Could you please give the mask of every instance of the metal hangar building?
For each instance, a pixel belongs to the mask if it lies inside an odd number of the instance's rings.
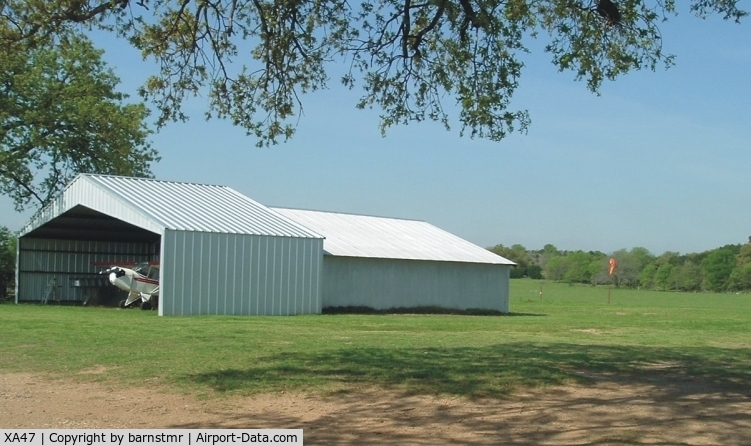
[[[160,315],[223,314],[262,314],[267,315],[320,313],[320,283],[323,237],[307,229],[228,187],[98,175],[78,175],[57,198],[33,218],[19,233],[16,301],[41,300],[52,279],[56,279],[60,300],[82,300],[82,290],[75,287],[76,281],[98,276],[94,263],[159,260],[160,301],[158,309]]]
[[[463,310],[476,309],[509,312],[509,271],[514,263],[487,250],[422,221],[293,209],[271,208],[325,237],[321,294],[324,307],[362,306],[380,310],[395,308],[434,307]]]
[[[236,315],[285,315],[319,313],[326,307],[366,306],[376,309],[427,306],[461,309],[481,309],[508,312],[509,269],[514,263],[422,221],[267,207],[228,187],[103,175],[83,174],[77,176],[51,204],[39,211],[19,233],[15,302],[44,300],[51,291],[60,302],[83,302],[90,291],[85,285],[102,286],[97,264],[124,262],[159,261],[159,315],[231,314]]]

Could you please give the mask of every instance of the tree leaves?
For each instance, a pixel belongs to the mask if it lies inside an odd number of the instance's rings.
[[[0,226],[0,303],[8,298],[7,292],[8,286],[14,283],[15,278],[16,256],[16,247],[17,239],[15,235],[4,226]]]
[[[428,119],[441,122],[449,130],[452,119],[458,119],[462,134],[499,141],[512,131],[525,131],[531,121],[527,110],[511,110],[511,98],[519,86],[529,39],[546,38],[546,49],[560,70],[572,71],[596,94],[605,79],[613,80],[630,71],[672,65],[672,56],[663,52],[660,23],[676,12],[674,0],[539,0],[365,0],[358,4],[337,0],[146,0],[136,3],[128,0],[6,0],[0,4],[0,45],[11,46],[21,41],[43,42],[66,33],[79,24],[113,30],[159,64],[159,70],[140,91],[157,106],[157,125],[186,118],[180,108],[186,97],[208,90],[210,101],[206,117],[228,118],[255,137],[262,147],[290,138],[303,109],[302,94],[328,87],[329,72],[336,62],[348,68],[341,78],[345,87],[363,89],[356,107],[381,109],[380,126],[384,133],[390,126]],[[738,0],[691,0],[691,11],[702,17],[714,11],[728,20],[738,21],[748,14],[737,7]],[[457,105],[459,117],[449,117],[450,105]]]
[[[150,132],[144,122],[149,112],[143,104],[121,104],[127,96],[114,90],[119,80],[105,65],[101,58],[101,51],[96,50],[85,37],[74,35],[67,35],[54,46],[33,47],[13,46],[14,51],[0,51],[0,87],[0,191],[13,199],[17,210],[22,210],[28,206],[41,207],[51,201],[75,175],[82,172],[140,176],[150,176],[149,164],[159,159],[146,140]]]

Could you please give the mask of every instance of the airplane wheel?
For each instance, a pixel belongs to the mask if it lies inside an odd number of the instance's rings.
[[[123,309],[127,307],[125,305],[127,301],[125,298],[118,303],[118,308],[119,308]]]
[[[144,310],[151,310],[152,308],[152,304],[149,302],[143,302],[141,305],[141,309]]]

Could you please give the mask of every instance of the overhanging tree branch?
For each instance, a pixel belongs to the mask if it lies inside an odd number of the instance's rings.
[[[129,0],[52,0],[44,1],[5,0],[0,3],[0,42],[9,46],[26,36],[59,36],[70,32],[75,24],[114,29],[148,57],[156,58],[161,71],[150,79],[140,92],[159,107],[158,125],[185,117],[180,108],[186,94],[198,94],[208,86],[210,101],[208,116],[228,117],[258,138],[259,145],[275,144],[279,138],[287,139],[295,129],[286,121],[301,114],[303,93],[327,87],[327,63],[342,60],[351,67],[343,79],[346,87],[363,86],[357,107],[377,107],[382,111],[381,128],[427,118],[449,123],[442,101],[455,100],[460,111],[458,119],[470,135],[500,140],[513,128],[524,130],[529,122],[527,111],[509,111],[510,99],[518,85],[526,43],[531,38],[546,39],[546,48],[559,70],[570,70],[595,93],[604,79],[614,79],[630,71],[672,64],[672,56],[663,52],[659,23],[675,12],[675,2],[658,0],[421,0],[368,0],[358,3],[336,0],[165,0],[137,3],[128,15],[123,10]],[[689,0],[692,11],[701,16],[714,12],[737,21],[747,15],[736,0]],[[237,71],[229,65],[234,59],[243,62]],[[252,46],[244,55],[237,49]]]

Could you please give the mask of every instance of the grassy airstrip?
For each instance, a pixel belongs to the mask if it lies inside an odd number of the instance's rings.
[[[83,380],[98,380],[125,385],[167,385],[201,395],[289,391],[343,392],[353,388],[379,386],[412,392],[477,397],[500,397],[522,387],[589,382],[593,377],[638,380],[664,372],[666,379],[686,377],[732,388],[751,384],[751,294],[672,293],[614,289],[608,304],[608,289],[525,280],[511,280],[511,316],[432,315],[324,315],[281,317],[158,317],[155,311],[35,305],[0,305],[0,372],[29,372]]]

